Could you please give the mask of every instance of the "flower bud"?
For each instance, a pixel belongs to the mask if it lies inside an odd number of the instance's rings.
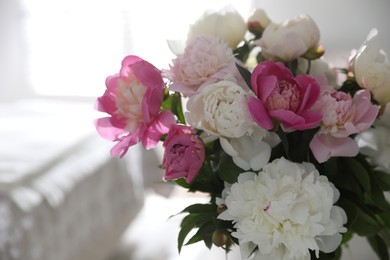
[[[213,244],[219,247],[221,247],[227,244],[229,238],[224,231],[218,230],[217,230],[213,232],[212,236],[212,240]]]
[[[249,18],[247,22],[247,26],[249,31],[259,37],[260,37],[265,28],[269,25],[271,21],[270,20],[267,15],[263,9],[255,9]]]

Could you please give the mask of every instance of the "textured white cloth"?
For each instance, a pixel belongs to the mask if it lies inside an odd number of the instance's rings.
[[[97,134],[93,126],[94,112],[92,105],[68,102],[39,101],[25,101],[0,105],[0,260],[74,260],[103,259],[110,254],[123,231],[143,205],[143,183],[140,149],[131,149],[131,156],[121,160],[110,157],[109,152],[112,143],[102,140]]]

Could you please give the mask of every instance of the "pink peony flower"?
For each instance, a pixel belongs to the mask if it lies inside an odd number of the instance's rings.
[[[185,178],[186,182],[189,183],[196,177],[203,164],[205,157],[205,150],[203,142],[195,134],[194,129],[188,126],[180,125],[174,125],[170,130],[163,144],[165,151],[162,165],[166,170],[164,180],[173,180],[181,178]]]
[[[173,64],[167,72],[167,76],[172,82],[170,90],[181,92],[184,96],[190,96],[196,93],[201,86],[211,84],[229,77],[241,78],[235,64],[237,60],[234,57],[232,49],[221,39],[210,35],[201,35],[192,39],[187,45],[183,54],[173,60]]]
[[[98,132],[102,137],[112,141],[118,142],[111,150],[111,155],[123,157],[129,147],[139,142],[143,144],[146,149],[151,149],[155,146],[163,134],[166,134],[171,126],[175,123],[175,119],[172,113],[167,110],[160,112],[160,108],[163,100],[164,92],[164,83],[160,71],[151,64],[144,60],[136,56],[128,56],[123,59],[121,68],[119,73],[108,77],[106,80],[106,90],[103,96],[98,98],[96,104],[96,110],[107,113],[111,116],[95,120],[95,125]]]
[[[357,155],[359,151],[357,143],[349,136],[355,134],[362,132],[370,128],[377,116],[379,110],[377,106],[372,105],[370,92],[367,90],[361,90],[356,93],[353,98],[349,94],[329,88],[323,91],[317,103],[313,106],[313,110],[323,114],[323,118],[321,122],[321,126],[311,142],[310,147],[317,161],[321,163],[327,161],[330,157],[337,156],[341,156],[352,157]]]
[[[252,116],[258,125],[270,131],[274,127],[273,119],[279,120],[284,129],[303,130],[313,128],[321,121],[322,115],[318,112],[310,110],[319,97],[320,92],[320,88],[315,79],[307,75],[301,75],[294,77],[290,71],[280,62],[265,61],[257,66],[254,70],[251,77],[251,82],[252,88],[257,98],[253,97],[248,97],[248,106]]]

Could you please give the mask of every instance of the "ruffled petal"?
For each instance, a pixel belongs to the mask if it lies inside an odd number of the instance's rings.
[[[340,138],[336,138],[330,135],[315,135],[310,143],[310,147],[313,154],[316,159],[320,164],[328,160],[329,158],[337,156],[348,157],[353,157],[357,155],[359,151],[359,148],[356,142],[352,138],[348,137]]]
[[[146,149],[150,149],[154,148],[159,141],[162,135],[168,133],[170,128],[177,123],[174,116],[171,111],[167,110],[165,110],[155,118],[153,120],[142,135],[142,143],[143,145]]]

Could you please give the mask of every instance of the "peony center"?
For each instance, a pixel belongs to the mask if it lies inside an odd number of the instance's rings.
[[[276,86],[267,99],[265,103],[266,106],[269,111],[276,110],[289,110],[297,113],[300,104],[301,94],[297,85],[292,83],[285,80],[280,80],[282,81],[278,81]]]
[[[175,144],[172,148],[170,153],[172,157],[172,163],[180,163],[185,154],[185,150],[189,147],[181,144]]]
[[[144,85],[140,84],[138,80],[133,77],[130,82],[125,82],[120,80],[116,95],[116,105],[117,109],[116,114],[121,118],[127,118],[127,127],[126,127],[129,132],[133,132],[138,125],[138,123],[143,122],[142,105],[142,100],[146,90],[146,88]]]

